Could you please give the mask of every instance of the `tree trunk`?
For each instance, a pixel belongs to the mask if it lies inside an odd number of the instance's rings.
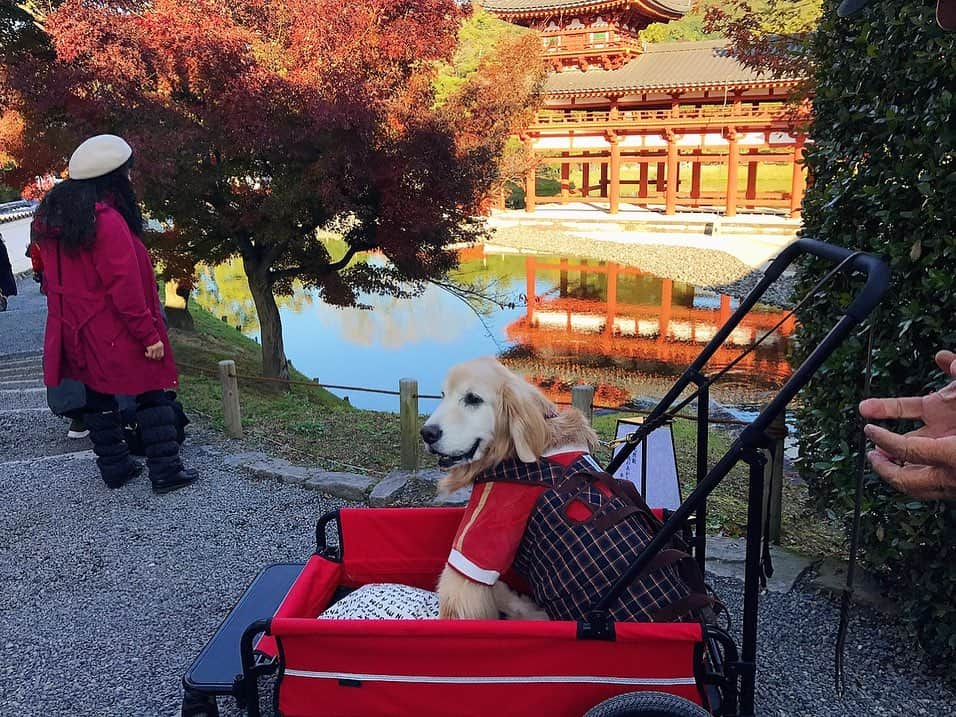
[[[284,351],[281,320],[278,308],[269,278],[269,267],[251,257],[243,256],[243,265],[259,319],[262,352],[263,377],[289,379],[288,363]]]

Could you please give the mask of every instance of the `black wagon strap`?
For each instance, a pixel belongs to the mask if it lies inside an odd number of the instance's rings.
[[[835,671],[835,686],[838,693],[843,696],[845,688],[844,656],[852,597],[860,528],[863,486],[865,470],[865,453],[866,439],[862,420],[859,433],[853,518],[850,539],[850,547],[845,587],[841,596],[840,617],[837,635],[834,667]],[[867,330],[867,344],[863,394],[863,398],[869,398],[871,393],[874,326],[876,325],[876,313],[874,313]]]

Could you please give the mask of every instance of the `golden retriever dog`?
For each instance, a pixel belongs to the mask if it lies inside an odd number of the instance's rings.
[[[450,471],[440,484],[442,490],[452,491],[470,485],[479,473],[505,460],[515,458],[530,464],[549,454],[572,451],[591,452],[598,444],[597,436],[582,413],[574,408],[561,411],[537,389],[492,358],[480,358],[454,366],[444,381],[441,403],[425,423],[421,433],[430,453],[438,456],[439,467]],[[447,565],[438,583],[440,616],[444,618],[475,619],[497,619],[500,612],[513,619],[547,619],[547,615],[532,601],[515,593],[501,580],[490,586],[471,581]]]

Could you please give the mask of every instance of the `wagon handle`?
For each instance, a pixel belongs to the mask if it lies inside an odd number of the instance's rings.
[[[240,650],[242,670],[242,674],[236,676],[233,688],[234,695],[241,709],[244,704],[248,717],[260,717],[258,682],[259,675],[265,672],[255,664],[254,644],[257,636],[261,634],[270,635],[271,619],[253,621],[244,631],[240,641]]]
[[[319,518],[316,525],[316,547],[315,554],[333,562],[341,562],[344,546],[340,516],[340,512],[338,509],[326,513]],[[331,522],[335,522],[338,538],[338,546],[329,546],[327,542],[326,532],[326,528]]]

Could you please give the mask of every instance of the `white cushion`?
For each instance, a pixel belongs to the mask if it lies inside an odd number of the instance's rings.
[[[370,584],[360,587],[332,605],[317,618],[321,619],[437,619],[439,614],[438,593],[400,584],[383,583],[381,584]]]

